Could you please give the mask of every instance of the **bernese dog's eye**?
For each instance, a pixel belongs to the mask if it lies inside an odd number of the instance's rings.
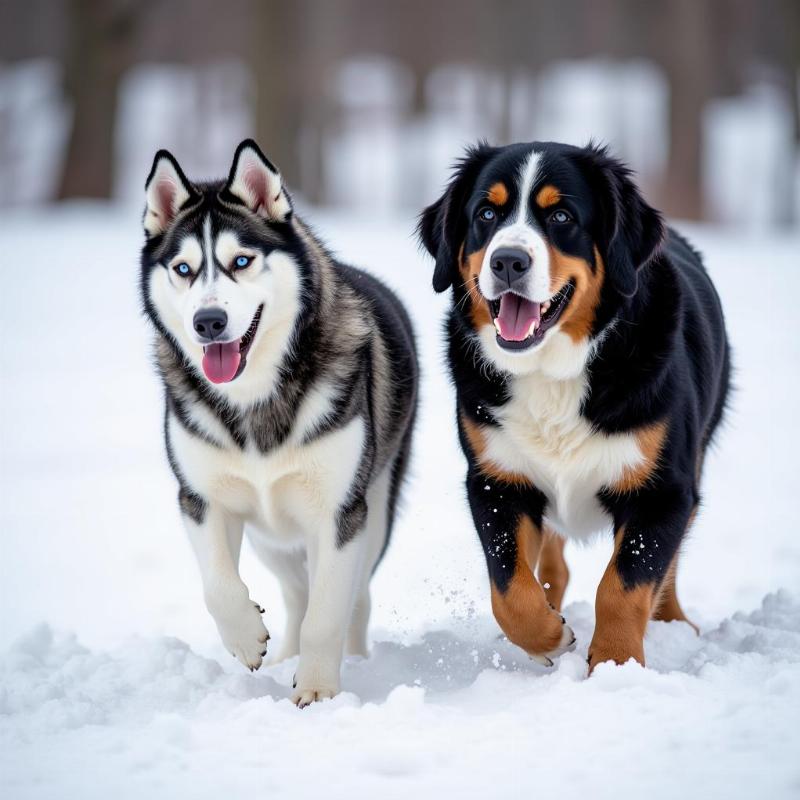
[[[253,257],[243,255],[239,255],[234,261],[233,265],[235,269],[239,269],[239,270],[247,268],[252,262],[254,260]]]
[[[550,220],[558,224],[563,224],[572,221],[572,216],[566,211],[562,209],[558,209],[550,215]]]
[[[174,266],[174,271],[180,276],[185,278],[189,277],[192,273],[190,266],[185,262],[181,262]]]
[[[492,208],[488,207],[483,207],[479,210],[477,215],[480,220],[485,222],[489,222],[493,221],[496,217],[496,212]]]

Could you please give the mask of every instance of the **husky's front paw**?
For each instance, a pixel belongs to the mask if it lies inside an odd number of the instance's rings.
[[[304,708],[314,702],[332,698],[339,693],[339,673],[340,661],[334,658],[310,658],[301,654],[300,660],[293,684],[292,700],[300,709]]]
[[[224,603],[209,601],[209,608],[212,612],[224,645],[242,664],[252,671],[260,667],[267,650],[267,642],[270,636],[262,620],[263,609],[248,598],[234,602],[229,600]]]
[[[305,688],[297,687],[292,694],[292,700],[298,708],[302,709],[310,705],[314,702],[331,699],[338,693],[338,689],[330,687],[324,688]]]

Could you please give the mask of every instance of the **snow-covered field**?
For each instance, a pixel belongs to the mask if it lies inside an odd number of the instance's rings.
[[[409,236],[413,221],[386,223],[317,214],[317,226],[343,257],[380,273],[407,300],[417,324],[424,369],[423,402],[411,482],[392,546],[375,579],[371,658],[345,664],[341,696],[300,712],[287,700],[294,663],[247,672],[224,651],[202,602],[197,572],[179,524],[174,485],[161,448],[161,396],[149,362],[149,335],[136,301],[139,211],[78,205],[51,211],[6,213],[0,223],[0,311],[1,553],[0,573],[0,794],[3,798],[360,797],[749,798],[800,797],[800,519],[797,470],[800,345],[796,324],[800,277],[800,235],[749,239],[729,230],[684,228],[706,254],[727,311],[736,356],[738,393],[717,449],[708,462],[704,509],[685,549],[678,584],[684,606],[703,631],[698,639],[686,624],[651,623],[646,643],[648,667],[603,665],[586,681],[585,653],[592,632],[594,591],[610,551],[609,538],[567,553],[573,575],[565,612],[580,645],[547,673],[502,639],[490,615],[485,567],[462,497],[463,467],[453,427],[453,404],[441,353],[439,326],[446,302],[430,291],[430,267]],[[246,550],[242,571],[254,597],[265,607],[275,647],[284,616],[275,582]]]

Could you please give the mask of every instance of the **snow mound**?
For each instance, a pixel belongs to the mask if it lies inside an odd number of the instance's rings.
[[[800,600],[785,590],[767,596],[753,613],[737,613],[698,638],[687,624],[652,622],[645,642],[649,666],[600,664],[592,678],[586,681],[586,650],[593,622],[593,609],[583,602],[565,609],[583,647],[562,657],[552,671],[539,667],[497,634],[490,619],[461,620],[449,630],[430,631],[416,641],[378,641],[369,659],[347,659],[342,695],[300,713],[288,700],[294,660],[251,674],[194,653],[186,643],[172,637],[134,638],[111,651],[89,650],[71,634],[56,633],[44,623],[17,640],[0,660],[0,740],[6,797],[139,797],[212,796],[230,786],[253,792],[279,791],[282,796],[349,796],[369,790],[391,798],[415,789],[429,796],[445,791],[473,797],[499,786],[574,796],[587,791],[599,797],[615,795],[614,775],[625,772],[625,786],[647,787],[649,797],[673,797],[690,779],[700,795],[735,797],[789,797],[799,784],[793,745],[800,698]]]

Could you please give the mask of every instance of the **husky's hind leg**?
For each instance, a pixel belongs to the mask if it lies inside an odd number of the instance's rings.
[[[301,549],[287,551],[275,549],[263,544],[258,537],[252,536],[251,541],[258,556],[273,573],[278,578],[286,610],[286,625],[280,647],[277,652],[269,661],[274,664],[299,654],[300,629],[308,604],[308,571],[305,554]]]
[[[368,656],[367,634],[371,608],[370,585],[372,574],[385,547],[389,531],[391,509],[389,493],[392,470],[387,467],[368,490],[367,498],[368,516],[364,531],[360,535],[366,538],[365,568],[360,586],[356,595],[346,642],[346,653],[350,655]]]

